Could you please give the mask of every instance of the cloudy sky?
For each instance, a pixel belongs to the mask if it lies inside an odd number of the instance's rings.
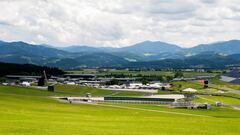
[[[103,46],[122,47],[146,40],[161,41],[177,44],[184,47],[190,47],[200,43],[206,43],[234,39],[240,39],[240,0],[0,0],[0,40],[11,41],[16,41],[21,40],[29,43],[40,44],[44,43],[57,46],[80,45]]]

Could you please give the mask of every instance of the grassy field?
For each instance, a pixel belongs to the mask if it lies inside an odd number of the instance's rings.
[[[174,90],[182,90],[188,88],[193,88],[197,90],[199,90],[203,89],[203,85],[201,85],[201,84],[197,82],[193,82],[181,81],[174,81],[176,82],[172,82],[173,86],[171,89]]]
[[[175,81],[177,82],[172,82],[173,86],[174,87],[170,88],[170,90],[179,91],[183,90],[187,88],[192,88],[198,90],[198,93],[214,93],[218,92],[218,90],[214,88],[209,88],[211,87],[207,88],[203,88],[203,85],[198,82],[194,82],[180,81]]]
[[[5,135],[68,135],[72,134],[89,135],[167,135],[187,135],[185,134],[193,135],[238,135],[240,131],[240,111],[224,108],[213,108],[209,110],[192,110],[180,109],[166,108],[155,105],[140,105],[118,104],[112,105],[105,104],[95,105],[73,104],[61,103],[51,99],[47,96],[59,95],[80,94],[90,91],[96,95],[109,94],[95,89],[92,90],[82,88],[75,88],[79,91],[75,91],[74,88],[69,88],[65,86],[58,86],[57,93],[53,93],[41,90],[3,86],[0,86],[0,134]],[[81,93],[81,89],[85,92]]]
[[[199,91],[197,92],[200,93],[217,93],[223,88],[230,88],[238,90],[237,88],[240,88],[240,85],[234,85],[222,82],[219,83],[221,84],[216,83],[215,82],[216,86],[209,86],[208,88],[204,88],[204,85],[197,81],[174,81],[176,82],[171,82],[173,85],[173,87],[169,89],[173,90],[178,91],[188,88],[193,88]],[[225,94],[228,95],[228,93]],[[211,82],[212,84],[212,79]]]
[[[240,99],[233,98],[229,97],[215,96],[199,96],[193,101],[195,102],[206,103],[204,102],[212,103],[213,103],[213,104],[217,102],[221,102],[225,104],[240,104]]]

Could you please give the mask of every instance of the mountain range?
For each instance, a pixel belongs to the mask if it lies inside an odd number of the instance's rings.
[[[106,47],[102,47],[78,46],[78,45],[66,47],[55,47],[48,45],[34,45],[19,41],[20,42],[8,42],[0,41],[0,62],[4,62],[24,64],[33,64],[37,65],[46,66],[57,67],[65,69],[86,68],[113,67],[148,68],[223,68],[227,66],[238,65],[240,64],[240,45],[240,40],[229,40],[231,41],[217,42],[209,44],[201,44],[191,48],[182,48],[177,45],[173,44],[166,43],[158,41],[147,41],[135,44],[127,47],[117,48]]]

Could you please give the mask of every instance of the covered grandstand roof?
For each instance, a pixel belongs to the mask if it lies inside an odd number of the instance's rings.
[[[197,92],[197,90],[192,88],[187,88],[181,91],[185,92]]]

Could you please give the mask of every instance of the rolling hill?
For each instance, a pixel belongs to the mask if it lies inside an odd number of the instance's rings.
[[[114,66],[118,66],[127,62],[124,58],[113,55],[108,53],[104,53],[100,52],[100,53],[85,51],[76,53],[70,52],[65,51],[50,47],[39,45],[33,45],[22,42],[5,42],[1,41],[0,44],[0,60],[1,62],[5,62],[23,64],[33,64],[38,65],[65,68],[90,67]]]
[[[93,68],[102,67],[117,67],[125,64],[129,62],[123,58],[106,53],[91,53],[89,54],[88,54],[73,58],[66,58],[57,60],[53,59],[53,61],[49,61],[46,65],[52,67],[59,67],[65,69],[69,69],[80,68],[89,67]]]
[[[149,55],[153,54],[157,54],[161,53],[170,52],[174,53],[175,52],[182,51],[182,48],[176,45],[171,44],[158,41],[154,42],[150,41],[146,41],[144,42],[138,43],[134,45],[126,47],[120,48],[119,51],[124,52],[128,52],[140,54],[151,54]]]

